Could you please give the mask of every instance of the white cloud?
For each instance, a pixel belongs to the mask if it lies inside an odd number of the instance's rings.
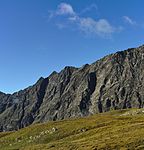
[[[132,24],[130,25],[135,25],[137,23],[131,19],[131,18],[127,16],[123,16],[124,21],[127,23]]]
[[[61,3],[58,7],[56,13],[58,15],[75,15],[75,13],[71,5],[66,3]]]
[[[50,9],[49,14],[49,18],[52,18],[56,16],[67,15],[72,15],[70,16],[75,15],[75,13],[71,5],[66,3],[62,3],[58,5],[56,10],[55,11],[51,11]]]
[[[58,4],[57,10],[51,13],[50,14],[51,19],[53,17],[66,15],[67,21],[72,25],[76,26],[82,31],[86,34],[91,34],[101,36],[108,36],[115,32],[117,29],[110,24],[108,20],[104,19],[100,19],[96,20],[90,17],[82,17],[75,12],[73,8],[70,4],[62,3],[59,6]],[[93,8],[95,8],[96,10],[97,6],[95,5],[91,5],[91,6],[85,9],[84,11],[88,11]],[[63,28],[66,22],[65,22],[61,22],[59,23],[56,24]]]
[[[80,18],[80,26],[81,30],[82,30],[87,33],[90,33],[100,35],[104,35],[113,33],[115,31],[114,27],[111,26],[109,22],[105,19],[103,19],[97,20],[97,21],[91,18]]]

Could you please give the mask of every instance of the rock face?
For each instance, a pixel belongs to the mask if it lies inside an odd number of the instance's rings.
[[[112,54],[105,57],[101,59],[90,65],[87,64],[80,68],[70,67],[65,67],[60,73],[54,72],[47,78],[40,78],[35,85],[31,86],[24,90],[22,90],[13,94],[8,94],[0,93],[0,131],[4,131],[17,130],[21,128],[25,127],[33,123],[41,122],[45,122],[51,120],[59,120],[68,118],[73,117],[80,117],[87,116],[92,114],[104,112],[108,111],[112,109],[139,108],[144,107],[144,46],[141,47],[130,49]]]

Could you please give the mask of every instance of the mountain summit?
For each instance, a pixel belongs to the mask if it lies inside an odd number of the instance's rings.
[[[52,120],[60,120],[68,118],[76,117],[80,117],[87,116],[92,114],[105,112],[114,109],[138,108],[142,108],[144,105],[144,84],[143,86],[144,78],[144,46],[140,46],[140,47],[118,52],[114,54],[109,55],[101,59],[90,65],[86,64],[80,68],[70,67],[65,67],[60,73],[54,72],[47,78],[40,78],[36,83],[36,84],[25,89],[17,92],[13,94],[7,94],[0,92],[0,131],[6,131],[17,130],[21,128],[25,127],[33,123],[44,122]]]

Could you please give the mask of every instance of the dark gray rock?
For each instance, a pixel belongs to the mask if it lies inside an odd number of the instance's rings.
[[[40,78],[36,84],[24,90],[22,90],[13,94],[5,94],[0,92],[0,131],[18,130],[19,129],[27,126],[33,123],[44,122],[51,120],[58,120],[75,117],[81,117],[86,116],[97,113],[105,112],[114,109],[139,108],[144,107],[144,65],[144,46],[141,47],[130,49],[112,54],[105,57],[101,59],[90,65],[87,64],[80,68],[70,67],[65,67],[60,73],[54,72],[47,78]]]

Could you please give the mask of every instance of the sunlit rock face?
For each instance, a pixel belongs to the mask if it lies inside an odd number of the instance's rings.
[[[87,116],[92,114],[105,112],[114,109],[137,108],[142,108],[144,104],[144,62],[144,46],[141,47],[130,49],[112,54],[105,57],[101,59],[90,65],[86,64],[80,68],[70,67],[65,67],[60,73],[54,72],[47,78],[40,78],[35,85],[31,86],[24,90],[19,91],[13,94],[5,94],[0,92],[0,131],[4,131],[17,130],[21,128],[25,127],[33,123],[41,122],[45,122],[51,120],[60,120],[68,118],[76,117],[80,117]]]

